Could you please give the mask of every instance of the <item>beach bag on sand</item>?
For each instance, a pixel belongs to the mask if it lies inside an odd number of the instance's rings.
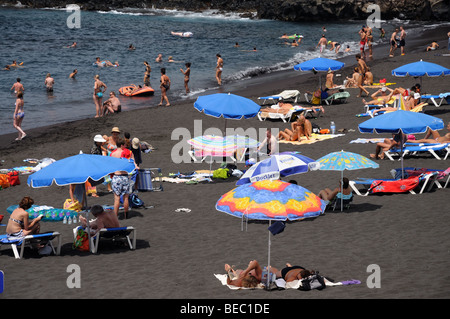
[[[88,236],[87,232],[82,228],[80,226],[77,231],[77,235],[75,240],[73,244],[73,249],[77,249],[81,251],[89,251],[89,247]]]
[[[78,200],[74,200],[76,201],[73,203],[72,203],[71,199],[66,199],[66,201],[64,203],[63,208],[69,210],[74,210],[78,212],[80,212],[82,209],[82,207]]]
[[[11,187],[12,186],[20,185],[19,172],[17,171],[12,171],[7,173],[9,179],[9,183]]]
[[[317,272],[305,279],[301,280],[301,285],[298,290],[307,291],[315,289],[320,290],[326,288],[325,281],[324,277],[320,275]]]
[[[7,174],[0,174],[0,188],[2,189],[10,187],[9,179]]]
[[[226,179],[229,177],[229,170],[225,168],[220,168],[214,171],[213,172],[213,178],[217,178]]]

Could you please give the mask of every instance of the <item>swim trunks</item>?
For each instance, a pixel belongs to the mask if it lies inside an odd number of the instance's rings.
[[[405,46],[405,41],[406,40],[402,39],[401,38],[399,46],[402,46],[400,47]]]
[[[127,176],[123,175],[114,175],[112,179],[111,186],[113,191],[115,195],[120,196],[132,193],[130,180],[129,179],[128,174]]]

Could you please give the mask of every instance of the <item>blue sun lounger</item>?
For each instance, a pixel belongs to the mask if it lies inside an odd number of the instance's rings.
[[[430,100],[431,100],[436,107],[440,107],[442,104],[444,100],[448,103],[446,104],[450,104],[450,92],[446,92],[448,93],[442,93],[438,95],[431,95],[425,94],[427,95],[421,95],[421,99]],[[436,100],[440,99],[440,101],[439,102]]]
[[[0,245],[4,245],[6,244],[11,245],[14,255],[16,259],[22,259],[25,246],[30,247],[33,241],[40,240],[47,240],[52,250],[55,255],[60,255],[61,247],[61,237],[60,233],[56,232],[52,232],[50,233],[45,233],[32,235],[28,235],[20,239],[12,239],[7,235],[0,235]],[[57,245],[56,249],[51,241],[57,237]],[[18,251],[18,247],[20,247],[20,252]]]
[[[437,153],[441,152],[445,161],[450,153],[450,143],[437,143],[433,144],[419,143],[405,143],[403,150],[403,156],[400,148],[391,149],[383,153],[389,158],[389,159],[393,161],[395,156],[399,156],[400,160],[402,156],[404,157],[407,155],[416,155],[419,153],[427,152],[434,156],[436,159],[440,160],[443,158]],[[443,154],[445,151],[445,155]]]
[[[108,228],[103,228],[98,231],[94,236],[91,236],[90,248],[92,253],[97,253],[98,251],[99,242],[101,238],[106,238],[110,239],[115,240],[119,238],[126,238],[130,250],[136,249],[136,229],[131,226],[126,227]],[[82,226],[79,226],[73,229],[74,236],[74,240],[76,238],[78,229],[78,228]]]

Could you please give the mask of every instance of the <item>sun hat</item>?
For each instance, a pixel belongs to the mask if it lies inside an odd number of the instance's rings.
[[[111,133],[116,132],[116,133],[120,133],[120,131],[118,127],[113,127],[111,131]]]
[[[134,149],[138,149],[139,147],[140,140],[139,139],[135,137],[135,138],[132,139],[132,148]]]
[[[106,140],[102,137],[103,136],[99,134],[95,136],[94,139],[95,142],[106,142]]]

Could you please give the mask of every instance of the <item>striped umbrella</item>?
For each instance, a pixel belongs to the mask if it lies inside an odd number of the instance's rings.
[[[292,184],[279,180],[264,180],[239,186],[223,195],[216,204],[216,209],[236,217],[242,218],[261,220],[269,220],[269,229],[272,220],[278,221],[295,220],[299,220],[317,217],[323,213],[327,204],[317,196],[308,190],[298,185]],[[268,249],[268,273],[270,273],[270,251],[271,243],[269,230]]]
[[[320,166],[319,170],[326,170],[341,171],[341,193],[342,191],[343,170],[354,170],[368,168],[378,168],[379,164],[361,155],[351,152],[347,152],[343,151],[338,152],[334,152],[329,154],[322,157],[316,161]],[[343,209],[342,205],[343,199],[341,196],[341,212]]]

